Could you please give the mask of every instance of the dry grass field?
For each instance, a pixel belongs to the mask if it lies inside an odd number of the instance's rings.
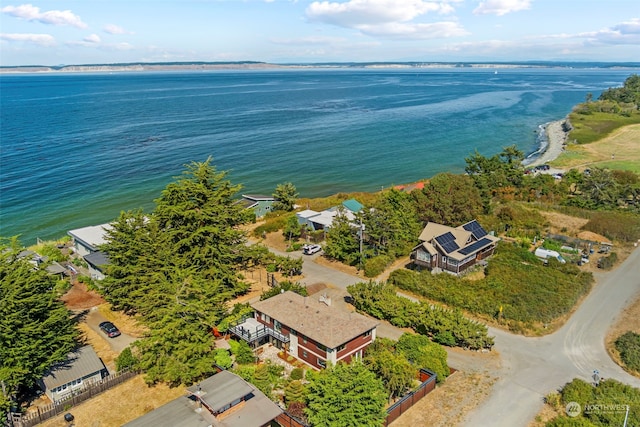
[[[582,145],[568,144],[566,149],[560,157],[550,164],[554,167],[565,169],[575,168],[582,169],[594,166],[613,169],[631,170],[636,172],[640,172],[640,125],[630,125],[617,130],[607,137],[595,142]]]
[[[75,407],[69,409],[75,418],[74,422],[77,427],[118,427],[151,411],[180,396],[185,395],[185,386],[171,388],[163,384],[160,384],[150,387],[145,384],[142,375],[139,375]],[[62,414],[39,425],[43,427],[68,427],[68,423],[64,421]]]

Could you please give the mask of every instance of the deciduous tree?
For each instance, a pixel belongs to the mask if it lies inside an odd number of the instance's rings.
[[[386,415],[384,408],[387,399],[386,394],[382,381],[359,361],[355,361],[350,364],[339,363],[335,366],[331,366],[311,378],[308,387],[306,414],[311,425],[318,426],[345,427],[349,426],[370,427],[378,427],[383,425]]]

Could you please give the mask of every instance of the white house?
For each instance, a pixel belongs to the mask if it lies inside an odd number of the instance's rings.
[[[53,365],[39,383],[40,386],[48,397],[54,402],[61,400],[70,395],[75,391],[79,391],[91,384],[99,381],[103,378],[108,375],[108,371],[101,359],[99,358],[91,346],[87,345],[78,349],[74,352],[69,353],[66,360],[57,364]]]
[[[84,256],[99,251],[99,246],[106,243],[106,232],[112,228],[112,224],[105,224],[85,227],[68,231],[67,234],[72,237],[75,250],[79,256]]]

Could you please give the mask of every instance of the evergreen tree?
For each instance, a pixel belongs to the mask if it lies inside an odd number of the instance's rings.
[[[357,234],[358,229],[354,227],[346,215],[344,207],[338,207],[338,213],[332,223],[331,228],[328,229],[326,237],[326,244],[324,252],[327,256],[350,265],[355,265],[360,258],[359,253],[359,239]]]
[[[409,254],[418,240],[422,225],[419,219],[415,201],[410,194],[393,189],[383,193],[372,209],[363,213],[363,220],[365,227],[365,234],[368,245],[372,246],[376,255],[381,253],[396,257]]]
[[[210,157],[206,162],[193,162],[187,166],[182,176],[163,190],[161,197],[156,200],[155,219],[166,238],[165,243],[172,250],[173,264],[177,269],[192,268],[202,278],[221,281],[225,287],[237,293],[247,290],[248,285],[240,283],[235,267],[240,260],[239,254],[243,249],[246,238],[243,232],[237,227],[249,221],[248,213],[233,199],[242,186],[232,184],[227,178],[227,172],[219,172],[212,166]]]
[[[9,241],[0,241],[0,381],[3,405],[11,401],[17,402],[19,389],[33,386],[52,364],[66,360],[66,355],[76,347],[78,332],[68,310],[58,299],[54,289],[56,280],[43,269],[35,269],[26,257],[18,257],[22,249],[16,238]]]
[[[339,363],[335,366],[331,366],[311,378],[308,387],[306,412],[310,423],[315,426],[346,427],[354,426],[365,427],[378,427],[383,425],[386,415],[384,408],[387,399],[386,394],[382,381],[359,361],[354,361],[350,364]]]
[[[121,213],[118,219],[111,224],[112,228],[107,229],[105,234],[107,243],[100,247],[109,257],[109,264],[107,265],[106,276],[102,283],[103,295],[112,305],[114,310],[121,310],[131,315],[138,311],[141,299],[151,290],[154,280],[154,275],[163,268],[162,260],[159,256],[160,244],[162,237],[157,228],[155,222],[150,222],[141,211],[130,211]]]
[[[284,393],[285,397],[285,401],[288,405],[292,402],[304,402],[305,396],[305,388],[301,381],[297,380],[292,380],[286,385]]]
[[[254,375],[252,383],[261,391],[268,397],[271,398],[272,394],[272,385],[270,380],[269,371],[269,366],[263,363],[257,366],[254,372]]]
[[[298,195],[296,187],[290,182],[285,183],[277,185],[273,194],[275,201],[273,204],[273,210],[291,211],[294,209],[296,198],[297,200]]]

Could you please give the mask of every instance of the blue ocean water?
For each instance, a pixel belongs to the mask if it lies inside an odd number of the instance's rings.
[[[396,184],[415,181],[444,171],[463,172],[464,158],[475,150],[489,156],[514,143],[528,154],[539,146],[536,130],[547,122],[563,118],[590,93],[596,98],[604,88],[620,86],[630,74],[630,70],[533,68],[491,70],[487,69],[450,68],[446,69],[335,69],[77,74],[0,75],[0,237],[20,234],[23,244],[33,244],[36,238],[57,238],[70,229],[107,222],[124,210],[139,208],[150,210],[163,187],[183,171],[185,164],[212,156],[218,170],[227,170],[232,181],[243,184],[245,193],[271,194],[278,183],[293,181],[302,197],[318,197],[345,191],[373,191]]]

